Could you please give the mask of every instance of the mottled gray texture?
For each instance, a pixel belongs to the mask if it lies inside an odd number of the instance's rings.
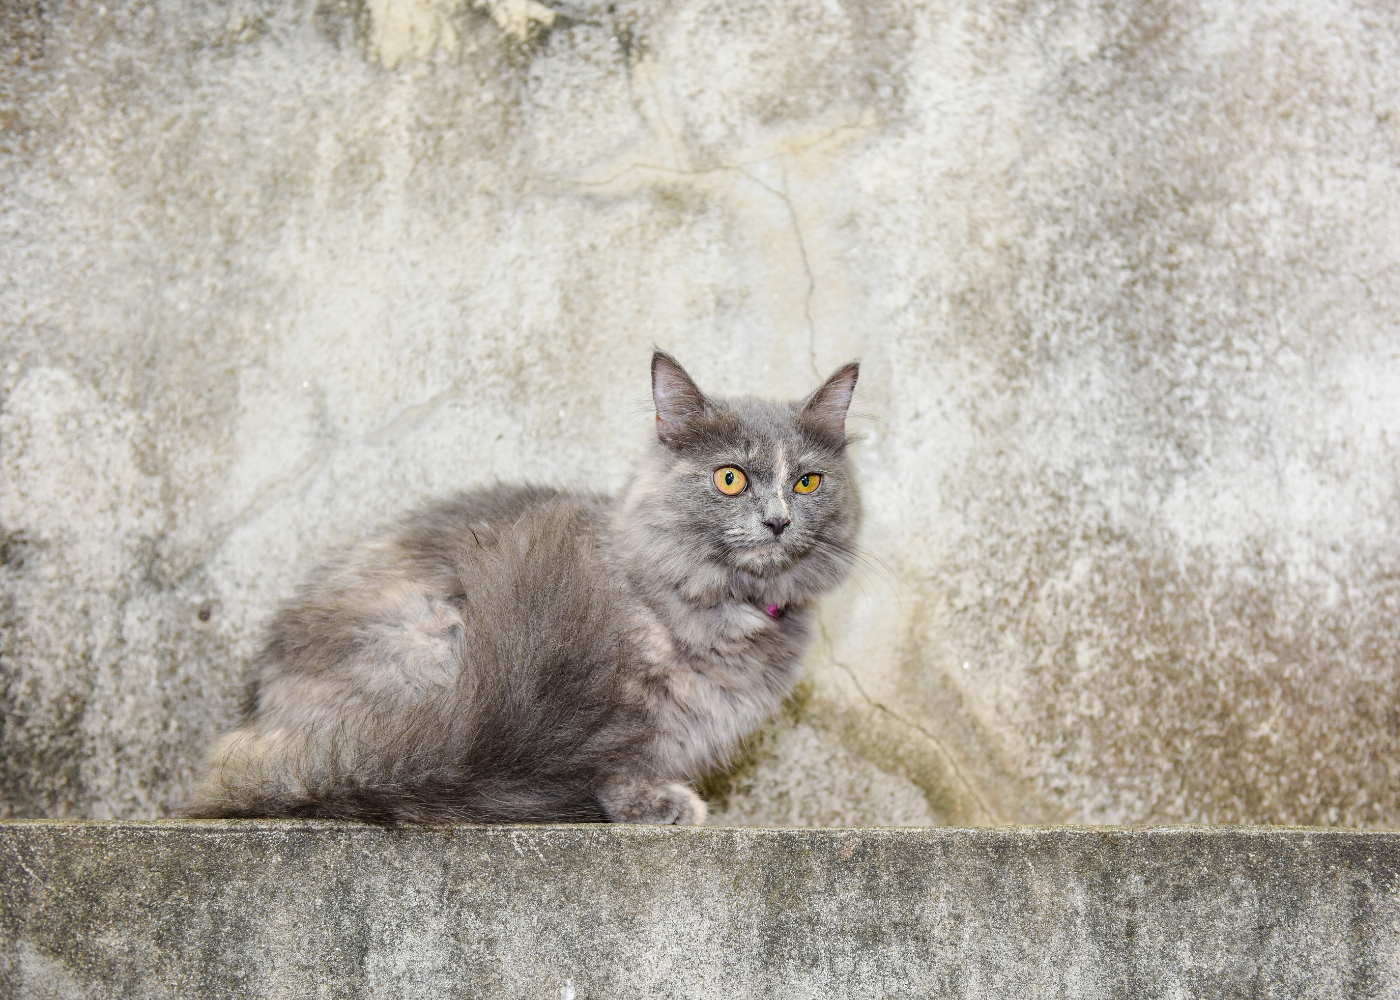
[[[306,997],[769,998],[1061,996],[1075,998],[1400,997],[1400,835],[1271,829],[756,830],[613,827],[380,828],[290,821],[153,824],[2,824],[0,833],[0,991],[11,997]]]
[[[826,604],[798,697],[712,797],[721,821],[926,823],[1260,821],[1395,826],[1400,805],[1400,14],[1392,0],[933,0],[929,2],[400,0],[161,3],[0,4],[0,812],[8,816],[151,817],[179,808],[208,737],[235,721],[242,677],[278,602],[332,549],[436,495],[522,479],[609,492],[620,488],[650,421],[644,385],[618,379],[656,343],[677,353],[706,388],[792,399],[845,359],[860,357],[866,568]]]

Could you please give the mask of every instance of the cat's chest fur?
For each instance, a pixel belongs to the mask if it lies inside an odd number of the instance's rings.
[[[667,602],[659,609],[642,603],[636,612],[635,650],[625,687],[640,700],[656,723],[651,749],[658,770],[681,779],[694,778],[724,760],[734,745],[769,716],[790,692],[798,676],[800,660],[809,639],[811,611],[805,607],[765,609],[750,601],[732,600],[701,608],[678,601]]]

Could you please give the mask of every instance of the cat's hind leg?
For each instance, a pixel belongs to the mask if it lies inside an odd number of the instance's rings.
[[[606,780],[598,795],[598,800],[607,821],[614,822],[672,825],[703,825],[707,814],[706,805],[692,789],[678,782],[660,782],[619,775]]]

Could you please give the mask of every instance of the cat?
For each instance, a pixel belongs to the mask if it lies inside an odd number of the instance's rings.
[[[523,486],[486,488],[445,501],[336,556],[275,616],[240,725],[213,746],[186,812],[193,817],[323,817],[384,822],[615,822],[702,824],[707,808],[689,784],[716,766],[791,693],[813,630],[813,600],[842,581],[854,562],[860,511],[858,484],[847,459],[846,417],[859,367],[849,362],[801,403],[706,397],[672,356],[657,350],[651,368],[657,435],[622,497]]]

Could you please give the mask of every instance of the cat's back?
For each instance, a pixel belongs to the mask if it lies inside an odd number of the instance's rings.
[[[441,580],[454,591],[448,598],[463,614],[465,642],[474,649],[494,650],[496,662],[534,663],[553,658],[551,651],[567,649],[575,660],[599,654],[597,647],[607,647],[602,655],[611,656],[618,628],[620,575],[609,551],[613,500],[607,496],[527,487],[496,489],[464,494],[435,506],[405,524],[397,543],[421,570],[425,579]]]
[[[444,568],[455,568],[462,554],[474,548],[480,551],[495,549],[504,537],[521,533],[529,534],[538,520],[588,517],[610,504],[609,498],[529,485],[515,486],[500,485],[461,493],[438,502],[410,516],[385,533],[401,550],[401,556],[414,564],[417,571],[429,573]]]
[[[264,685],[281,676],[310,674],[356,682],[366,690],[399,687],[405,696],[453,682],[462,655],[507,641],[512,626],[536,635],[552,624],[605,617],[610,591],[605,544],[613,501],[606,496],[527,486],[502,487],[467,492],[437,503],[336,554],[274,617],[258,673]]]
[[[604,495],[526,486],[502,486],[464,493],[439,503],[404,521],[393,534],[392,545],[412,576],[433,588],[438,595],[472,608],[491,594],[510,592],[515,601],[533,604],[538,597],[552,596],[548,586],[589,590],[595,574],[606,573],[606,550],[613,500]]]

